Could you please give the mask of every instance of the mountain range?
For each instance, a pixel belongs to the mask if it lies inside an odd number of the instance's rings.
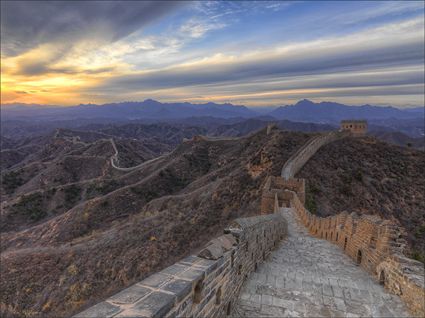
[[[125,102],[99,105],[93,104],[82,104],[75,106],[65,107],[36,105],[14,104],[6,105],[2,109],[2,117],[18,119],[27,119],[36,117],[39,119],[52,119],[56,120],[61,119],[84,118],[101,118],[124,119],[130,120],[135,119],[169,119],[184,118],[198,116],[211,116],[223,118],[242,117],[253,117],[257,115],[256,111],[251,110],[244,106],[225,104],[208,103],[202,104],[180,103],[161,103],[152,99],[148,99],[142,102]]]
[[[27,119],[32,120],[36,119],[45,120],[75,119],[80,118],[108,118],[116,120],[121,119],[131,120],[138,119],[174,119],[209,116],[220,118],[249,118],[261,116],[267,116],[277,119],[283,119],[302,122],[336,123],[343,119],[360,119],[373,120],[400,119],[412,119],[424,116],[424,107],[401,109],[390,106],[374,106],[370,105],[356,106],[350,106],[333,102],[323,102],[317,103],[304,99],[295,104],[278,107],[267,111],[229,103],[219,104],[210,102],[205,104],[177,103],[163,103],[150,99],[140,102],[125,102],[99,105],[93,104],[84,104],[67,107],[20,104],[6,104],[1,106],[2,119],[17,119],[22,120]]]
[[[318,122],[333,123],[345,119],[355,119],[378,120],[389,119],[393,118],[398,119],[408,119],[417,118],[420,116],[424,117],[424,108],[422,107],[407,109],[401,109],[389,106],[374,106],[370,105],[356,106],[350,106],[333,102],[325,102],[315,103],[309,100],[305,99],[293,105],[282,106],[270,112],[269,115],[279,119],[285,119],[303,122]]]

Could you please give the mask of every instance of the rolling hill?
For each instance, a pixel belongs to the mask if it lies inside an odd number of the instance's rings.
[[[166,123],[94,123],[74,129],[56,129],[47,134],[29,136],[22,127],[16,139],[12,133],[2,137],[2,158],[8,157],[7,164],[2,168],[1,255],[1,314],[6,317],[55,317],[69,315],[104,298],[189,254],[213,237],[235,217],[257,214],[262,185],[267,175],[279,175],[283,162],[317,132],[332,130],[335,125],[278,121],[269,118],[231,119],[226,120],[198,117],[194,120],[184,119]],[[424,186],[418,177],[424,169],[424,153],[410,148],[404,148],[381,142],[373,137],[348,138],[323,147],[301,171],[300,176],[307,179],[307,196],[309,209],[320,215],[331,215],[345,210],[358,213],[373,213],[396,220],[408,229],[413,256],[420,259],[423,255],[414,246],[423,246],[424,238],[423,201]],[[116,142],[120,167],[130,167],[145,162],[142,168],[119,171],[110,165],[115,152],[110,139]],[[275,128],[268,136],[264,127],[272,121],[284,131]],[[216,138],[191,138],[199,135],[210,135]],[[303,130],[309,133],[286,130]]]
[[[231,220],[242,215],[251,215],[258,210],[261,186],[267,174],[278,174],[282,163],[301,145],[310,137],[306,134],[275,131],[269,137],[263,130],[248,137],[237,139],[188,141],[179,145],[172,154],[141,169],[126,173],[119,172],[112,177],[96,180],[96,196],[80,196],[74,204],[56,214],[43,217],[35,224],[15,224],[12,228],[4,229],[2,234],[1,275],[2,311],[4,316],[17,316],[24,311],[27,316],[38,316],[56,317],[74,312],[132,283],[188,254],[215,235]],[[60,185],[53,196],[61,196],[59,188],[72,185]]]

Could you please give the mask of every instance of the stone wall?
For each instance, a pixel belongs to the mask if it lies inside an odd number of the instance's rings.
[[[305,180],[292,178],[293,179],[286,180],[280,177],[269,176],[266,180],[265,184],[262,190],[261,205],[261,214],[269,214],[274,213],[278,211],[278,207],[289,207],[291,195],[283,189],[287,189],[296,192],[303,203],[305,202]],[[276,201],[281,203],[280,204],[276,204],[275,200]]]
[[[425,297],[424,268],[422,263],[403,256],[403,251],[406,245],[404,238],[405,234],[403,229],[390,221],[384,220],[377,216],[349,214],[345,212],[331,217],[323,218],[313,215],[305,208],[305,186],[299,188],[293,187],[295,183],[301,184],[301,179],[293,179],[295,175],[302,167],[323,145],[352,134],[350,131],[340,131],[317,136],[308,142],[289,158],[283,167],[280,180],[272,176],[263,189],[263,193],[261,209],[262,214],[271,213],[271,199],[273,194],[277,202],[272,206],[288,206],[288,200],[290,206],[294,208],[303,224],[307,227],[311,235],[328,240],[340,246],[346,254],[377,279],[391,292],[400,296],[414,315],[425,316]]]
[[[209,242],[206,247],[196,255],[192,255],[173,265],[155,274],[75,316],[84,318],[93,317],[222,317],[228,315],[232,312],[232,305],[238,294],[243,283],[248,277],[279,243],[287,235],[287,227],[286,222],[281,214],[275,213],[268,215],[237,219],[225,230],[226,234]]]
[[[402,254],[405,245],[403,229],[390,222],[383,220],[376,216],[358,216],[354,214],[343,213],[327,218],[323,218],[313,215],[304,207],[305,199],[305,180],[292,178],[299,170],[317,151],[321,146],[350,134],[349,132],[333,132],[313,138],[296,152],[285,164],[280,177],[268,177],[262,190],[261,209],[261,216],[237,219],[225,230],[226,234],[211,241],[196,255],[192,255],[130,287],[77,315],[74,317],[222,317],[232,313],[232,305],[238,295],[243,283],[249,276],[287,234],[287,223],[279,212],[280,207],[293,207],[302,223],[307,227],[311,235],[326,239],[338,245],[354,260],[377,279],[390,291],[400,296],[415,315],[425,316],[424,303],[424,269],[422,263],[406,258]]]
[[[424,309],[425,295],[424,270],[423,264],[408,258],[400,254],[396,254],[389,257],[377,267],[377,274],[378,272],[380,282],[385,284],[385,287],[391,292],[401,297],[414,315],[421,317],[425,317],[425,307]]]
[[[324,145],[351,134],[348,132],[333,131],[333,132],[322,134],[312,139],[305,144],[287,160],[282,169],[281,175],[285,180],[289,180],[295,176],[296,174],[313,155]]]
[[[421,262],[403,256],[403,251],[405,247],[404,230],[393,223],[377,216],[349,214],[345,212],[331,217],[322,218],[311,214],[304,206],[295,192],[289,191],[292,195],[291,204],[295,209],[300,219],[312,235],[329,241],[340,246],[356,263],[367,271],[391,292],[400,296],[414,315],[425,316],[425,308],[424,301],[425,297],[424,268]]]

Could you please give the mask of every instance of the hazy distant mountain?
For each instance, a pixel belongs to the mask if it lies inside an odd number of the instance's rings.
[[[248,135],[248,134],[263,128],[267,126],[269,123],[273,123],[279,128],[283,130],[291,131],[308,132],[316,132],[331,131],[337,129],[337,126],[326,124],[309,123],[299,122],[294,122],[286,120],[276,121],[271,118],[263,117],[257,117],[248,119],[235,123],[225,124],[221,125],[216,128],[209,131],[210,135],[221,136],[229,136],[238,137]]]
[[[281,106],[268,114],[279,119],[285,119],[294,121],[307,122],[336,123],[343,119],[364,119],[369,120],[400,119],[408,119],[423,117],[423,109],[417,108],[408,109],[404,110],[389,106],[384,107],[380,106],[362,105],[364,106],[349,106],[342,104],[331,102],[325,102],[315,103],[309,100],[305,99],[298,102],[294,105]]]
[[[152,99],[148,99],[142,102],[125,102],[99,105],[89,104],[67,107],[17,104],[5,105],[1,108],[2,119],[30,119],[51,120],[81,118],[103,118],[126,119],[140,119],[144,118],[173,119],[192,117],[197,116],[210,116],[223,118],[242,117],[246,118],[256,116],[256,112],[244,106],[233,105],[228,103],[224,104],[208,103],[202,104],[180,103],[161,103]]]
[[[381,140],[397,145],[407,147],[411,147],[423,150],[425,149],[425,139],[422,137],[413,138],[401,132],[397,131],[392,132],[382,131],[371,131],[370,134],[380,139]]]
[[[304,99],[293,105],[284,106],[273,109],[266,107],[260,111],[256,108],[227,104],[208,103],[202,104],[180,103],[163,103],[150,99],[141,102],[125,102],[99,105],[89,104],[67,107],[40,105],[12,104],[1,107],[2,134],[10,135],[10,126],[12,126],[14,136],[21,135],[23,130],[30,131],[29,124],[34,133],[43,131],[50,130],[48,122],[54,124],[55,128],[77,128],[91,124],[96,125],[124,123],[132,122],[145,124],[158,122],[181,123],[201,126],[212,130],[220,125],[233,124],[249,119],[264,121],[247,123],[245,128],[237,129],[233,126],[230,135],[240,135],[254,127],[264,126],[264,122],[274,122],[278,120],[285,120],[296,122],[297,127],[279,125],[282,129],[299,130],[300,123],[327,124],[338,126],[341,119],[365,119],[369,121],[369,130],[383,130],[389,132],[399,131],[413,138],[424,137],[424,107],[401,109],[389,106],[385,107],[368,105],[360,106],[352,106],[331,102],[323,102],[317,103]],[[307,131],[316,131],[318,127],[310,127]],[[19,126],[12,121],[20,121]],[[300,130],[306,130],[305,126]]]
[[[179,103],[163,103],[150,99],[140,102],[124,102],[99,105],[93,104],[82,104],[77,106],[65,107],[30,104],[16,104],[2,105],[1,114],[3,120],[20,119],[40,120],[99,119],[128,120],[143,119],[147,120],[152,119],[173,120],[194,117],[238,118],[249,118],[263,116],[301,122],[324,123],[336,123],[343,119],[365,119],[369,120],[404,119],[420,118],[424,116],[424,107],[401,109],[389,106],[373,106],[369,105],[357,106],[350,106],[333,102],[325,102],[315,103],[306,99],[300,101],[293,105],[282,106],[272,110],[268,107],[264,107],[261,111],[257,108],[249,108],[241,105],[208,103],[203,104]]]
[[[406,111],[416,113],[421,113],[423,116],[425,113],[425,107],[412,107],[414,108],[410,108],[406,109]]]
[[[423,139],[425,135],[425,128],[424,117],[419,114],[418,113],[417,118],[401,119],[394,118],[386,119],[381,119],[369,120],[368,129],[370,132],[377,131],[397,132],[401,132],[413,138],[421,137]]]

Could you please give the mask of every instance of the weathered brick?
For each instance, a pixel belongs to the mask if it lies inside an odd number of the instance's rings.
[[[217,243],[212,243],[214,244],[210,244],[200,251],[198,255],[199,257],[211,260],[216,260],[222,257],[224,253],[224,251],[221,245]]]
[[[161,274],[172,275],[177,275],[186,270],[190,267],[187,265],[177,263],[168,267],[160,272]]]
[[[177,296],[166,293],[160,292],[153,292],[141,301],[135,304],[134,309],[135,313],[142,315],[142,317],[150,317],[155,318],[164,317],[173,307],[175,303],[176,297]]]
[[[73,317],[78,318],[97,318],[112,317],[121,311],[120,307],[118,306],[113,305],[107,302],[101,302],[78,314]]]
[[[178,301],[182,300],[182,299],[190,293],[192,289],[192,283],[189,281],[178,279],[174,279],[161,288],[162,290],[170,292],[176,295]]]
[[[178,262],[182,264],[192,265],[198,263],[202,261],[202,258],[200,258],[194,255],[191,255]]]
[[[171,276],[162,274],[163,273],[157,273],[148,277],[139,283],[141,284],[141,285],[150,287],[157,288],[165,284],[171,280],[172,278]]]
[[[192,267],[201,270],[207,275],[212,272],[216,269],[219,263],[215,260],[211,260],[203,259],[199,262],[197,263]]]
[[[148,288],[136,284],[128,288],[109,298],[110,301],[114,303],[121,304],[128,304],[133,303],[137,301],[151,292],[152,290]]]
[[[197,269],[194,267],[191,268],[184,272],[179,274],[178,277],[182,279],[189,280],[195,282],[199,280],[204,278],[205,274],[205,272],[199,269]]]

